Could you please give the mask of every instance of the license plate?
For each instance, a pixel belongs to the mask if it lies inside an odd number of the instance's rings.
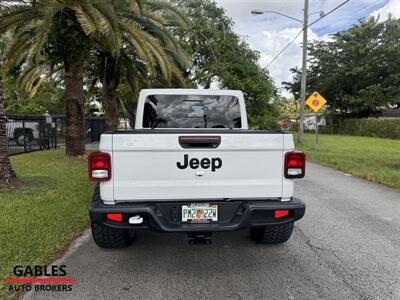
[[[206,203],[194,203],[186,205],[182,205],[182,222],[195,223],[207,223],[214,222],[218,221],[218,207],[216,204]]]

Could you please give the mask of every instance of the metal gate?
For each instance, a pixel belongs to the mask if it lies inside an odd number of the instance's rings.
[[[64,115],[54,115],[16,114],[7,114],[6,119],[6,125],[8,141],[8,146],[10,155],[35,151],[60,148],[65,146],[65,142],[66,120]],[[89,117],[85,119],[85,142],[90,143],[100,140],[100,136],[104,131],[104,120],[100,118],[95,118]]]

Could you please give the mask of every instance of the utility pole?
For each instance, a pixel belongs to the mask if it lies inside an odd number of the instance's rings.
[[[308,21],[309,13],[308,15],[309,4],[309,0],[304,0],[304,8],[303,31],[303,43],[302,66],[301,82],[300,99],[300,121],[298,131],[298,143],[301,144],[303,143],[304,123],[304,119],[305,103],[306,95],[307,63],[307,52],[308,30]]]
[[[251,13],[253,15],[261,15],[265,13],[271,13],[286,17],[302,24],[303,38],[302,70],[301,77],[300,102],[300,121],[298,131],[298,143],[303,144],[304,123],[304,116],[306,96],[307,65],[308,28],[309,8],[309,0],[304,0],[304,17],[302,21],[298,19],[287,15],[283,13],[275,11],[265,11],[257,9],[252,10]],[[323,11],[319,11],[320,18],[314,21],[309,25],[311,25],[335,11],[350,1],[351,0],[346,0],[327,13]],[[289,45],[293,43],[301,32],[288,44],[278,53],[268,65],[269,66],[273,62],[287,49]],[[311,13],[311,15],[318,13],[319,12],[314,12],[316,13]]]

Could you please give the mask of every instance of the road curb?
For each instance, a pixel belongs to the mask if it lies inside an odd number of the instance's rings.
[[[84,244],[89,241],[91,232],[90,228],[88,228],[83,231],[81,235],[73,241],[72,241],[67,249],[63,255],[59,258],[49,264],[48,267],[50,267],[54,265],[61,265],[68,258],[78,250],[78,248]],[[31,299],[34,292],[34,289],[33,289],[17,298],[27,300]]]

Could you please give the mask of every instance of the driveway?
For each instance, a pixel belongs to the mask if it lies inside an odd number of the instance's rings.
[[[292,237],[287,243],[277,246],[258,245],[249,240],[248,232],[219,233],[214,235],[212,245],[188,245],[184,234],[162,234],[150,232],[140,232],[131,248],[118,250],[106,250],[96,247],[88,231],[60,263],[67,265],[68,276],[78,279],[69,292],[37,292],[26,294],[26,299],[199,299],[203,298],[218,299],[400,299],[400,193],[385,187],[352,177],[325,167],[309,163],[306,178],[296,183],[296,195],[307,203],[306,216],[297,223]]]

